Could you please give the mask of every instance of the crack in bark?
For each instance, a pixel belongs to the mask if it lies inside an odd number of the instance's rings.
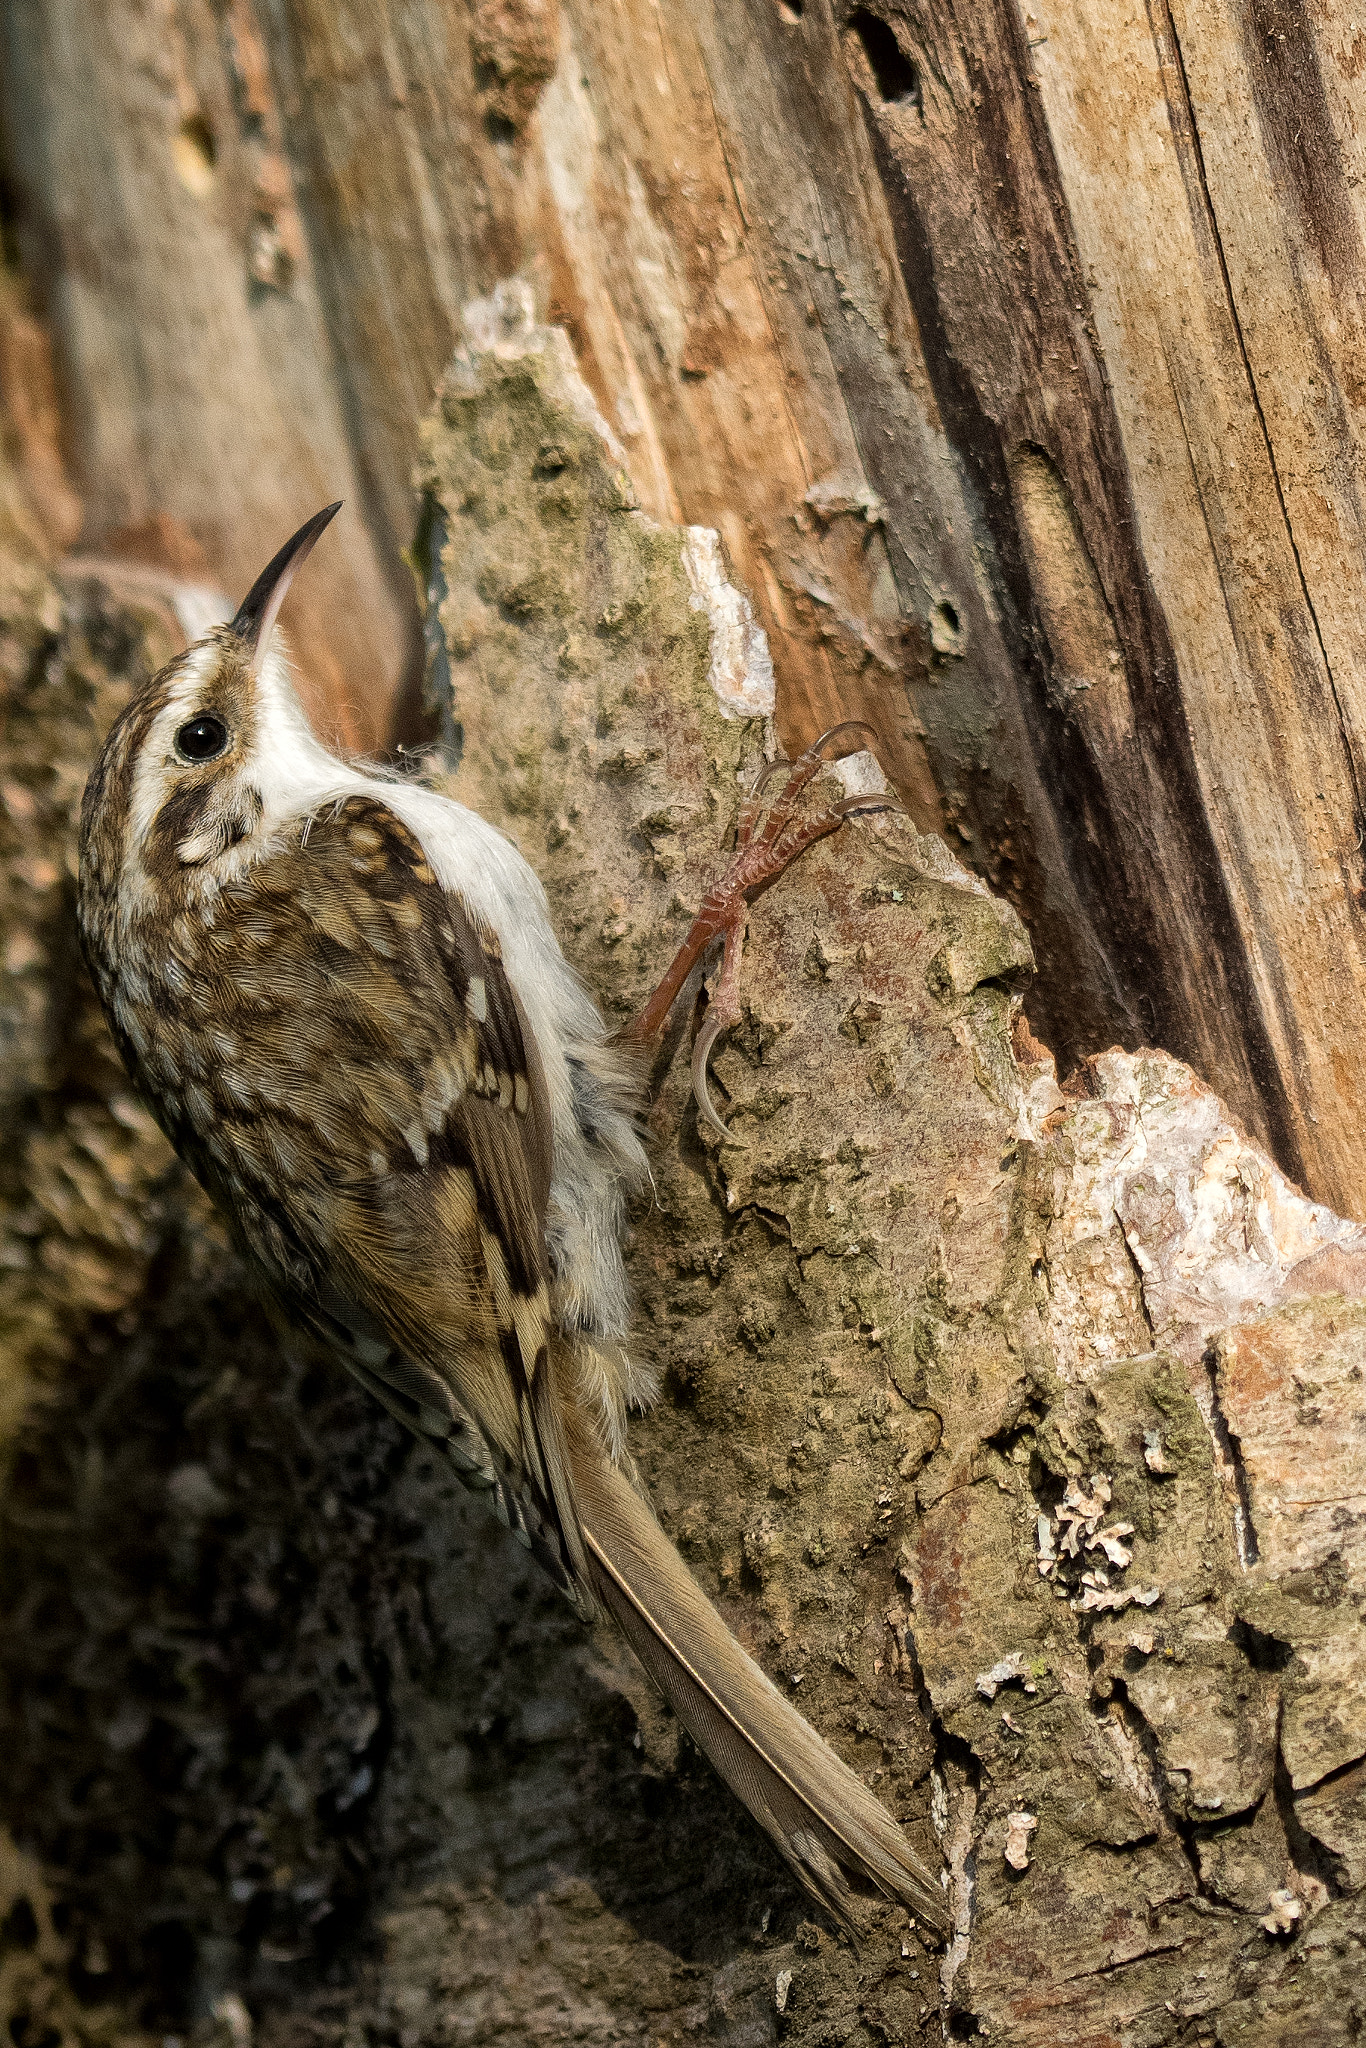
[[[1057,1981],[1064,1983],[1077,1983],[1093,1977],[1108,1978],[1121,1971],[1152,1960],[1161,1955],[1182,1953],[1193,1945],[1193,1937],[1182,1940],[1154,1945],[1134,1955],[1100,1965],[1094,1968],[1065,1975]]]
[[[1350,1895],[1352,1888],[1344,1879],[1342,1859],[1317,1838],[1301,1819],[1288,1766],[1284,1757],[1281,1740],[1284,1705],[1282,1700],[1277,1719],[1276,1748],[1272,1794],[1285,1836],[1288,1857],[1295,1874],[1323,1887],[1331,1900]]]
[[[1118,1227],[1126,1256],[1135,1276],[1139,1306],[1149,1335],[1156,1349],[1158,1343],[1157,1328],[1147,1302],[1145,1285],[1146,1275],[1131,1242],[1123,1219],[1113,1206],[1110,1213]]]
[[[976,1862],[971,1833],[981,1782],[981,1763],[970,1743],[948,1730],[934,1705],[919,1657],[913,1628],[907,1623],[901,1632],[901,1646],[908,1664],[913,1698],[935,1746],[931,1772],[949,1799],[954,1791],[952,1771],[961,1778],[959,1801],[971,1807],[955,1816],[950,1808],[948,1823],[940,1838],[947,1867],[957,1884],[958,1897],[949,1889],[955,1929],[940,1964],[941,1990],[945,2008],[951,2007],[953,1983],[970,1942],[975,1896]],[[962,1838],[962,1857],[955,1852],[955,1836]]]
[[[1119,1708],[1125,1727],[1135,1740],[1147,1763],[1151,1774],[1154,1794],[1161,1814],[1181,1848],[1190,1867],[1196,1896],[1213,1906],[1224,1904],[1207,1884],[1200,1867],[1195,1824],[1182,1818],[1175,1809],[1171,1795],[1169,1775],[1163,1762],[1158,1735],[1132,1698],[1123,1677],[1115,1674],[1112,1698]]]
[[[1251,1510],[1250,1486],[1240,1443],[1228,1425],[1219,1397],[1214,1355],[1207,1351],[1203,1360],[1210,1384],[1210,1412],[1205,1418],[1210,1435],[1216,1470],[1230,1479],[1235,1496],[1232,1516],[1236,1549],[1241,1567],[1246,1571],[1258,1562],[1260,1551]],[[1110,1212],[1118,1226],[1125,1251],[1136,1278],[1139,1302],[1149,1334],[1157,1345],[1158,1332],[1146,1299],[1144,1272],[1117,1209]]]
[[[1366,1750],[1335,1767],[1310,1784],[1299,1788],[1298,1793],[1294,1794],[1297,1801],[1312,1792],[1318,1792],[1333,1785],[1359,1769],[1366,1757]]]
[[[1232,1430],[1224,1413],[1218,1387],[1216,1357],[1211,1348],[1205,1352],[1202,1360],[1208,1377],[1210,1394],[1209,1426],[1218,1459],[1231,1476],[1236,1494],[1233,1517],[1236,1546],[1241,1567],[1247,1571],[1259,1561],[1260,1549],[1252,1513],[1250,1484],[1240,1440]]]

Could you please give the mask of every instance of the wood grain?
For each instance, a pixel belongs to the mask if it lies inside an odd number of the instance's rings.
[[[160,514],[192,535],[229,596],[240,596],[281,541],[319,505],[344,496],[350,513],[291,604],[289,623],[319,719],[353,746],[374,747],[390,725],[410,595],[387,574],[366,529],[364,481],[352,457],[328,344],[273,114],[251,46],[245,0],[220,23],[204,0],[145,8],[125,0],[91,11],[72,0],[23,0],[6,12],[2,92],[20,241],[52,322],[63,394],[68,455],[86,510],[83,546],[96,550]]]
[[[1366,955],[1361,893],[1362,545],[1353,387],[1360,389],[1355,307],[1360,243],[1345,167],[1310,38],[1301,22],[1291,57],[1255,7],[1153,8],[1118,27],[1110,9],[1033,9],[1034,63],[1078,242],[1128,463],[1143,558],[1169,630],[1198,776],[1198,793],[1249,963],[1252,999],[1284,1093],[1282,1150],[1297,1153],[1311,1185],[1360,1210],[1363,1167],[1358,1133],[1365,1078],[1358,1018]],[[1286,65],[1298,81],[1287,100]]]

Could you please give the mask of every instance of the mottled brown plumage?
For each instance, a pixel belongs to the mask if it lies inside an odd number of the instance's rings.
[[[889,1816],[748,1659],[705,1600],[619,1466],[625,1406],[646,1391],[628,1361],[620,1232],[624,1189],[645,1170],[632,1125],[633,1081],[554,942],[539,885],[508,843],[463,808],[410,785],[387,784],[336,761],[316,743],[268,640],[283,587],[325,522],[321,515],[270,565],[234,621],[152,680],[112,731],[83,806],[79,909],[83,945],[120,1050],[145,1098],[276,1295],[405,1423],[438,1443],[586,1615],[605,1604],[688,1726],[812,1892],[845,1919],[855,1872],[942,1925],[941,1898]]]

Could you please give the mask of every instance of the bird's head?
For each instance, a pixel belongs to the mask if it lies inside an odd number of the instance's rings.
[[[136,693],[112,729],[86,788],[81,827],[82,923],[97,910],[175,909],[217,887],[253,852],[252,843],[306,801],[309,792],[339,767],[315,737],[295,693],[274,627],[289,585],[340,505],[334,503],[306,522],[264,568],[234,616],[159,671]]]

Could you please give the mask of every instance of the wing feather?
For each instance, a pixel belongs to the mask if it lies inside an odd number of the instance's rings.
[[[397,1415],[446,1442],[469,1483],[491,1490],[500,1513],[525,1539],[557,1546],[561,1577],[587,1582],[568,1466],[545,1385],[550,1327],[545,1222],[551,1167],[549,1108],[540,1064],[493,934],[435,880],[418,839],[382,802],[355,795],[312,819],[225,892],[214,945],[224,969],[207,995],[225,1043],[251,1043],[253,1083],[232,1075],[210,1151],[201,1134],[183,1133],[209,1180],[230,1176],[265,1221],[253,1248],[270,1268],[272,1248],[287,1238],[292,1255],[276,1282]],[[278,1168],[283,1158],[304,1162],[305,1179],[280,1200]]]

